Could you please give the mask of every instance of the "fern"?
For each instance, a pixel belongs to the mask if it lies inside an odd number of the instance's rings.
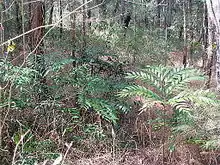
[[[10,82],[16,86],[17,88],[21,88],[31,83],[34,77],[34,75],[38,72],[35,70],[30,68],[24,67],[13,66],[13,65],[5,61],[6,62],[0,62],[0,73],[1,79],[0,77],[0,82]]]
[[[149,98],[157,100],[162,100],[162,98],[152,91],[142,86],[136,85],[131,85],[133,86],[129,86],[125,88],[120,92],[119,91],[119,96],[122,97],[127,97],[138,96],[142,96],[146,98]]]
[[[185,105],[187,104],[191,104],[193,106],[212,106],[218,106],[219,104],[219,100],[217,100],[216,95],[209,90],[198,90],[194,91],[186,90],[180,93],[176,96],[169,100],[169,104],[174,105],[172,106],[177,106],[181,107],[181,103],[183,106],[185,101]],[[190,107],[189,108],[190,110]]]
[[[139,92],[144,90],[147,91],[145,95],[150,97],[151,99],[152,95],[158,95],[157,99],[162,99],[167,100],[171,98],[175,95],[176,92],[180,92],[184,90],[187,86],[188,83],[193,80],[204,80],[204,76],[197,69],[189,68],[175,68],[160,66],[147,66],[146,68],[141,71],[137,72],[132,72],[127,74],[126,78],[128,78],[142,81],[144,83],[149,86],[154,87],[152,88],[156,91],[150,91],[143,88],[142,90],[140,90],[140,87],[131,87],[133,86],[128,87],[131,91],[135,91]],[[121,92],[120,93],[121,96],[129,96],[125,93],[129,93],[128,89],[126,89]],[[154,92],[153,93],[155,94],[149,94],[150,93]]]
[[[113,123],[114,124],[116,124],[117,120],[118,120],[116,111],[118,110],[107,101],[103,99],[99,98],[90,98],[82,97],[82,95],[79,99],[79,103],[83,105],[84,108],[88,109],[92,108],[94,110],[99,114],[106,120]]]
[[[134,85],[129,85],[119,92],[120,97],[125,97],[141,96],[146,99],[143,103],[147,103],[151,101],[159,101],[165,104],[170,106],[174,112],[173,116],[170,120],[166,120],[167,124],[170,125],[174,132],[178,133],[182,132],[184,136],[189,135],[194,135],[198,132],[205,131],[205,129],[201,126],[209,121],[204,118],[205,112],[200,112],[208,108],[212,108],[219,109],[219,101],[214,93],[209,90],[193,90],[188,88],[188,83],[194,80],[205,80],[205,76],[199,70],[191,68],[174,68],[162,66],[148,66],[145,68],[138,72],[132,72],[127,74],[126,78],[136,80],[143,85],[138,84]],[[204,120],[201,123],[201,117]]]

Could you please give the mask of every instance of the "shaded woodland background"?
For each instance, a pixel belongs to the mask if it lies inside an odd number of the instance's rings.
[[[220,2],[212,0],[85,0],[48,0],[44,1],[12,0],[0,0],[0,164],[5,165],[11,164],[16,165],[53,165],[63,164],[92,165],[110,164],[119,165],[161,165],[202,165],[220,165],[219,148],[220,140],[219,134],[220,122],[219,101],[220,71],[220,40],[219,36],[220,26]]]

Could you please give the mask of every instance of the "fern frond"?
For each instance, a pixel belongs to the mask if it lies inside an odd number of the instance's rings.
[[[166,86],[165,86],[167,95],[168,94],[170,94],[174,92],[174,90],[183,90],[186,86],[187,88],[187,83],[194,80],[205,80],[205,78],[201,73],[199,70],[191,68],[173,68],[171,74],[167,76],[165,80],[166,82]]]
[[[126,78],[131,79],[139,80],[143,82],[148,84],[149,85],[154,87],[155,89],[156,90],[160,92],[162,92],[161,89],[162,91],[161,87],[161,83],[157,76],[153,74],[146,73],[142,71],[138,71],[140,72],[132,72],[127,74]]]
[[[75,61],[75,59],[69,58],[65,59],[64,59],[60,61],[55,62],[51,67],[51,70],[54,71],[59,71],[59,70],[64,68],[65,65],[70,64]]]
[[[127,97],[138,96],[142,96],[146,98],[158,100],[162,100],[162,98],[158,95],[152,91],[142,86],[136,85],[131,85],[133,86],[129,86],[125,88],[120,92],[119,93],[118,95],[121,97]]]
[[[188,83],[193,80],[203,80],[205,79],[201,72],[199,70],[191,68],[175,68],[160,66],[147,66],[146,68],[141,71],[137,72],[132,72],[127,74],[127,78],[143,81],[142,82],[153,87],[161,97],[167,96],[165,97],[167,98],[171,98],[175,91],[181,91],[185,89],[183,88],[186,88]]]
[[[116,113],[116,108],[113,106],[106,100],[99,98],[89,98],[81,96],[79,99],[80,104],[84,106],[87,109],[91,108],[91,107],[106,120],[113,123],[113,124],[117,124],[116,123],[118,119]]]
[[[209,90],[202,90],[192,91],[186,90],[180,93],[176,96],[169,100],[169,102],[171,105],[175,105],[180,103],[183,102],[190,102],[195,106],[219,106],[219,100],[217,100],[216,95]]]

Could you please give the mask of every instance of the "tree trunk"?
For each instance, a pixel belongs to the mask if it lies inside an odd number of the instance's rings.
[[[32,2],[31,11],[31,29],[34,29],[40,26],[43,26],[44,24],[44,6],[43,2],[37,1],[39,2]],[[43,54],[43,48],[42,50],[43,45],[43,41],[42,40],[44,33],[44,28],[40,28],[32,32],[30,37],[31,39],[31,47],[34,54],[38,54],[39,55]]]
[[[213,59],[213,39],[214,35],[213,32],[214,28],[213,30],[213,25],[211,21],[209,19],[208,24],[208,39],[207,37],[208,46],[206,50],[207,51],[206,54],[207,52],[206,67],[206,74],[208,75],[208,79],[206,83],[206,86],[209,90],[210,86],[212,77],[212,73]]]
[[[161,5],[160,7],[161,0],[157,0],[157,8],[156,6],[157,10],[157,22],[156,23],[159,28],[161,25]]]
[[[170,26],[171,28],[172,20],[172,12],[173,4],[173,0],[167,0],[166,5],[167,3],[167,8],[165,16],[165,21],[166,35],[167,40],[170,36],[171,34]]]
[[[188,49],[188,58],[191,66],[192,65],[193,65],[193,43],[194,37],[193,28],[193,24],[192,19],[189,19],[189,22],[188,20],[189,32],[189,38],[190,42],[189,40],[190,43]],[[189,0],[188,3],[188,12],[189,10],[188,14],[188,17],[190,18],[192,16],[192,0]]]
[[[43,44],[44,28],[41,28],[34,31],[30,34],[31,40],[31,48],[33,52],[35,55],[35,67],[38,72],[38,76],[39,86],[35,87],[38,89],[39,89],[38,95],[36,97],[37,101],[41,101],[45,99],[47,96],[46,82],[46,78],[44,75],[45,71],[45,67],[43,54],[44,54],[43,48]],[[43,2],[38,1],[36,2],[32,2],[31,9],[31,29],[34,29],[40,26],[43,26],[44,24],[44,6]]]
[[[51,4],[51,6],[49,18],[49,24],[52,24],[53,22],[53,15],[54,7],[53,0],[51,0],[50,4],[51,2],[50,6]]]
[[[62,0],[59,0],[59,8],[60,14],[59,12],[61,21],[60,24],[60,39],[62,37],[63,31],[63,27],[62,14]]]
[[[184,51],[183,62],[183,66],[186,67],[187,63],[188,54],[187,41],[187,18],[186,9],[186,5],[184,1],[183,3],[183,15],[184,23],[183,27],[184,35],[184,46],[183,53]]]
[[[125,15],[125,0],[121,0],[121,24],[123,27]]]
[[[220,34],[219,36],[220,32],[220,1],[218,0],[206,0],[208,12],[208,18],[215,26],[215,32],[216,48],[216,78],[217,90],[220,91]]]
[[[76,45],[76,13],[73,13],[71,16],[71,20],[72,34],[71,33],[72,39],[72,58],[75,59],[76,57],[75,53]],[[76,67],[76,61],[73,61],[73,67]],[[74,1],[75,3],[75,0]]]
[[[82,50],[83,55],[86,47],[86,10],[85,5],[83,7],[83,15],[82,30],[83,41]],[[83,0],[83,4],[87,3],[86,2],[87,0]]]
[[[17,34],[20,34],[21,32],[21,20],[19,10],[20,12],[19,2],[17,1],[15,1],[15,8],[16,18],[16,22]]]
[[[203,62],[202,65],[203,70],[206,71],[207,67],[206,69],[207,65],[206,67],[207,54],[208,40],[208,18],[207,7],[206,3],[202,4],[204,5],[203,8],[204,8],[203,19],[203,28],[202,32],[203,30],[202,34],[203,32],[202,36],[203,42],[202,40],[203,44],[203,48],[204,52],[202,59],[203,57],[202,62]]]

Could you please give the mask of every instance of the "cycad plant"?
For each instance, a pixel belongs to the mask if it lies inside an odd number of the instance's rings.
[[[174,68],[162,66],[148,66],[140,71],[132,72],[127,74],[127,78],[135,80],[135,84],[126,87],[118,94],[122,97],[130,97],[141,96],[144,100],[145,104],[145,108],[151,104],[156,102],[165,107],[168,106],[172,112],[173,110],[173,115],[171,119],[167,121],[166,125],[170,125],[175,131],[180,132],[186,131],[184,129],[192,126],[194,121],[193,110],[203,107],[208,106],[217,106],[219,102],[217,100],[215,94],[214,94],[208,90],[196,89],[190,89],[189,83],[192,82],[202,81],[206,79],[203,74],[199,70],[192,68]]]

